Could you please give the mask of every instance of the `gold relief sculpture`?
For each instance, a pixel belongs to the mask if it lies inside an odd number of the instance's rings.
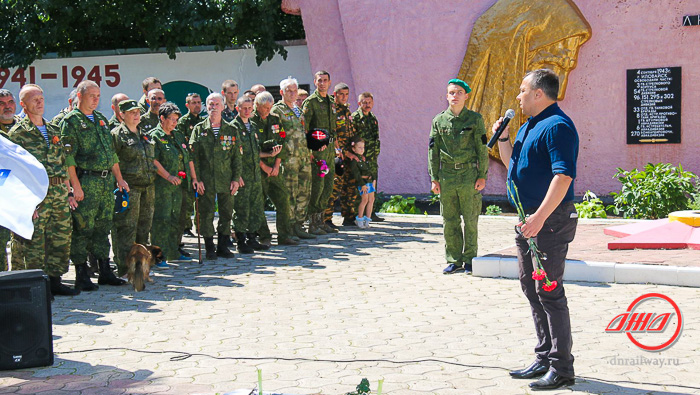
[[[591,36],[591,27],[572,0],[499,0],[478,18],[472,30],[467,50],[458,76],[473,88],[467,102],[468,108],[483,115],[488,133],[491,138],[490,126],[511,107],[517,114],[511,122],[511,140],[520,126],[525,122],[516,99],[523,76],[529,71],[541,68],[548,68],[558,73],[560,81],[559,100],[564,99],[569,72],[575,68],[579,49]],[[500,162],[497,144],[490,152],[490,156]]]

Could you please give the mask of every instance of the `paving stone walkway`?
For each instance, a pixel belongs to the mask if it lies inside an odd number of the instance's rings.
[[[212,394],[256,387],[256,368],[262,369],[264,391],[297,394],[343,394],[353,390],[365,376],[375,391],[380,377],[384,379],[383,394],[527,394],[529,380],[511,380],[506,370],[525,366],[533,360],[534,332],[529,308],[516,280],[479,278],[464,274],[442,275],[443,249],[440,217],[428,216],[394,216],[366,231],[345,231],[299,247],[276,247],[265,253],[214,262],[177,264],[155,273],[155,284],[149,284],[145,292],[135,293],[131,287],[102,286],[98,291],[69,298],[57,298],[53,305],[55,366],[0,373],[0,393],[41,394]],[[580,282],[566,284],[572,318],[577,385],[553,393],[657,394],[700,393],[700,311],[697,307],[700,289],[670,286],[605,284]],[[675,345],[659,354],[642,351],[623,334],[604,333],[605,326],[637,297],[650,292],[660,292],[674,299],[683,313],[683,333]],[[512,245],[514,218],[481,217],[480,224],[480,255],[502,250]]]

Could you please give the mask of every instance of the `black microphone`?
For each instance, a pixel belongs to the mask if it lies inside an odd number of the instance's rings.
[[[487,145],[489,149],[493,147],[500,136],[507,126],[510,121],[515,115],[514,110],[508,109],[505,114],[503,121],[490,140]]]

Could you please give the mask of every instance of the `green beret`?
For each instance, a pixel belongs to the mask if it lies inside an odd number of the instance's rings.
[[[467,83],[460,79],[451,79],[448,83],[448,85],[453,84],[462,87],[465,91],[466,93],[470,93],[471,91],[471,89]]]
[[[122,112],[127,112],[135,109],[139,109],[138,103],[134,100],[124,100],[119,103],[119,110]]]

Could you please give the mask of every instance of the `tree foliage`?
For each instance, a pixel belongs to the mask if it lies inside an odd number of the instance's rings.
[[[138,0],[134,1],[118,0],[1,0],[0,5],[0,67],[25,67],[49,52],[56,52],[60,56],[69,56],[75,51],[133,48],[164,49],[173,60],[179,48],[206,45],[213,45],[217,51],[236,45],[251,45],[255,48],[257,64],[272,59],[277,53],[286,58],[287,51],[275,41],[304,38],[304,32],[301,17],[284,14],[281,10],[281,0]]]

